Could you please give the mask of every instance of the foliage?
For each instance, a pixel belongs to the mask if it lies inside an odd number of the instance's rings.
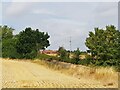
[[[19,55],[16,51],[15,44],[16,46],[16,39],[14,35],[13,36],[13,31],[14,29],[5,25],[6,26],[0,26],[0,32],[1,38],[0,39],[0,43],[2,46],[2,57],[9,58],[18,58],[19,56]]]
[[[69,59],[69,52],[65,51],[67,50],[63,48],[65,47],[59,47],[58,52],[59,58],[60,56],[60,61],[65,61],[66,63]]]
[[[95,62],[96,65],[116,65],[117,62],[118,64],[118,60],[120,57],[120,32],[117,30],[116,29],[113,25],[109,26],[106,26],[106,27],[105,31],[104,29],[95,28],[95,32],[89,32],[89,37],[87,38],[85,43],[86,45],[89,49],[90,53],[91,53],[93,58],[96,59]]]
[[[75,50],[73,54],[74,54],[73,59],[74,60],[76,61],[73,63],[78,64],[78,61],[80,61],[80,55],[81,53],[78,47],[77,50]]]
[[[21,31],[18,35],[13,35],[13,31],[14,29],[5,25],[6,26],[0,26],[0,45],[2,45],[2,56],[6,58],[31,58],[31,59],[37,56],[37,52],[41,49],[45,49],[46,48],[50,45],[48,39],[50,36],[49,37],[48,33],[41,32],[40,33],[38,29],[34,30],[33,30],[30,28],[26,28],[25,31]]]
[[[2,57],[7,58],[19,58],[20,56],[17,52],[15,46],[15,41],[16,43],[15,39],[4,39],[2,42]]]
[[[14,29],[5,25],[4,26],[0,26],[0,40],[12,38],[13,36],[13,31]]]
[[[48,33],[41,32],[40,33],[38,29],[34,30],[33,30],[30,28],[26,28],[24,31],[20,32],[19,36],[18,34],[18,39],[16,44],[16,48],[18,53],[21,54],[22,57],[20,58],[35,58],[36,57],[38,52],[40,49],[44,49],[48,47],[50,45],[48,40],[50,36],[49,37]]]
[[[48,47],[50,45],[48,39],[50,36],[49,37],[48,33],[41,32],[40,33],[38,29],[34,30],[33,30],[30,28],[26,28],[25,31],[20,32],[20,35],[19,33],[18,38],[16,46],[17,52],[22,55],[22,58],[32,58],[36,57],[38,52],[40,49],[44,49]]]
[[[59,60],[59,58],[55,56],[51,56],[44,54],[39,54],[39,56],[38,54],[36,58],[42,60]]]
[[[90,64],[90,60],[86,59],[82,60],[80,60],[79,59],[78,64],[85,65],[89,65]]]

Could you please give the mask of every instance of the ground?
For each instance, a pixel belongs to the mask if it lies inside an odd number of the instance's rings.
[[[47,68],[42,65],[41,65],[27,61],[13,60],[2,60],[2,88],[105,88],[107,87],[102,84],[103,83],[97,82],[93,80],[92,81],[87,79],[80,79],[64,74],[58,72]]]

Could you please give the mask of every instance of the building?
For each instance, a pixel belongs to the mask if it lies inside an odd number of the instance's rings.
[[[58,53],[58,51],[56,50],[44,50],[39,52],[42,54],[46,54],[52,56],[56,56]]]

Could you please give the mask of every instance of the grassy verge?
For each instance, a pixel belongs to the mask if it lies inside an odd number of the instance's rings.
[[[117,85],[118,79],[118,71],[117,73],[113,67],[96,67],[90,66],[76,65],[68,63],[56,61],[54,60],[51,62],[50,62],[43,60],[36,60],[38,59],[34,60],[33,62],[44,66],[50,69],[58,71],[65,74],[70,75],[79,79],[83,78],[88,79],[96,80],[104,84],[105,85]]]

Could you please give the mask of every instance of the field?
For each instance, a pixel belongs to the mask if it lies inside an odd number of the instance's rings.
[[[0,59],[2,67],[2,88],[117,88],[118,86],[118,73],[113,70],[115,69],[109,68],[100,68],[94,69],[83,66],[71,65],[73,64],[59,63],[55,62],[54,65],[43,61],[37,60],[32,61],[28,60],[18,60],[4,59]],[[67,66],[69,67],[66,67]]]

